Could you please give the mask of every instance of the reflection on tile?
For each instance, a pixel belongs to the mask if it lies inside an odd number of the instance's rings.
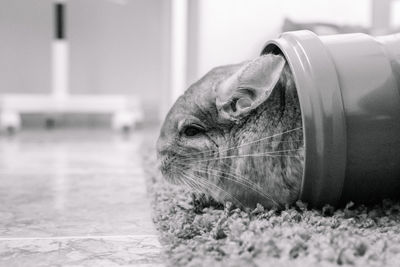
[[[145,190],[141,176],[126,174],[122,175],[114,174],[107,175],[97,174],[80,175],[70,174],[60,179],[51,175],[43,174],[14,174],[1,177],[0,180],[9,180],[0,185],[0,218],[0,236],[39,236],[99,234],[131,234],[137,232],[144,234],[153,233],[153,225],[149,224],[150,216]]]
[[[24,266],[31,260],[50,259],[44,262],[65,262],[71,265],[80,265],[79,261],[83,260],[87,265],[98,266],[129,265],[131,261],[138,263],[148,264],[148,259],[159,258],[159,247],[150,215],[150,206],[147,197],[144,176],[141,161],[140,146],[143,133],[138,132],[126,138],[112,132],[100,131],[53,131],[51,132],[23,132],[13,138],[0,137],[0,253],[1,265],[11,266],[18,265]],[[150,247],[148,258],[145,253]],[[104,260],[100,265],[99,259]],[[142,236],[149,236],[142,240]]]
[[[0,239],[0,266],[56,266],[60,265],[65,266],[162,266],[159,253],[160,247],[158,242],[155,236],[122,236],[120,237],[103,237],[83,238],[79,237],[65,238],[52,238],[36,239],[32,238],[22,239],[14,239],[4,240]]]

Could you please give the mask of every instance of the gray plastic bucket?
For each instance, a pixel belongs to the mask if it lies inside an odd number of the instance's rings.
[[[298,93],[302,113],[305,149],[305,162],[300,199],[315,207],[320,207],[325,204],[339,205],[352,201],[360,203],[369,203],[379,201],[384,198],[400,198],[400,34],[380,37],[374,37],[364,34],[346,34],[327,36],[318,36],[309,31],[284,32],[279,38],[268,42],[261,53],[279,53],[285,56],[293,73]]]

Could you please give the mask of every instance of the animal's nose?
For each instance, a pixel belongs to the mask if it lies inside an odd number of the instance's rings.
[[[156,144],[156,148],[158,156],[164,156],[167,152],[165,141],[160,137],[159,137]]]

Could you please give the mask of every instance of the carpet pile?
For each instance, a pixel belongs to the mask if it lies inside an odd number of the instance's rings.
[[[337,266],[400,266],[400,203],[386,200],[377,205],[368,207],[349,203],[345,208],[336,210],[329,206],[319,210],[308,209],[306,205],[300,202],[283,210],[266,210],[260,204],[253,210],[240,210],[230,203],[220,204],[202,195],[196,195],[188,189],[169,185],[162,177],[156,167],[154,152],[150,151],[144,161],[148,179],[148,192],[152,200],[153,220],[160,235],[167,261],[168,266]]]

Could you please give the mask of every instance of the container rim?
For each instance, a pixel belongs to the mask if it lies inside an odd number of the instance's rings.
[[[340,201],[345,177],[347,144],[346,143],[346,123],[342,97],[340,89],[340,83],[333,59],[318,36],[310,31],[284,32],[279,39],[271,40],[266,43],[261,53],[283,54],[287,61],[292,72],[299,98],[303,127],[304,149],[304,167],[299,199],[314,207],[321,207],[326,204],[336,206]]]

